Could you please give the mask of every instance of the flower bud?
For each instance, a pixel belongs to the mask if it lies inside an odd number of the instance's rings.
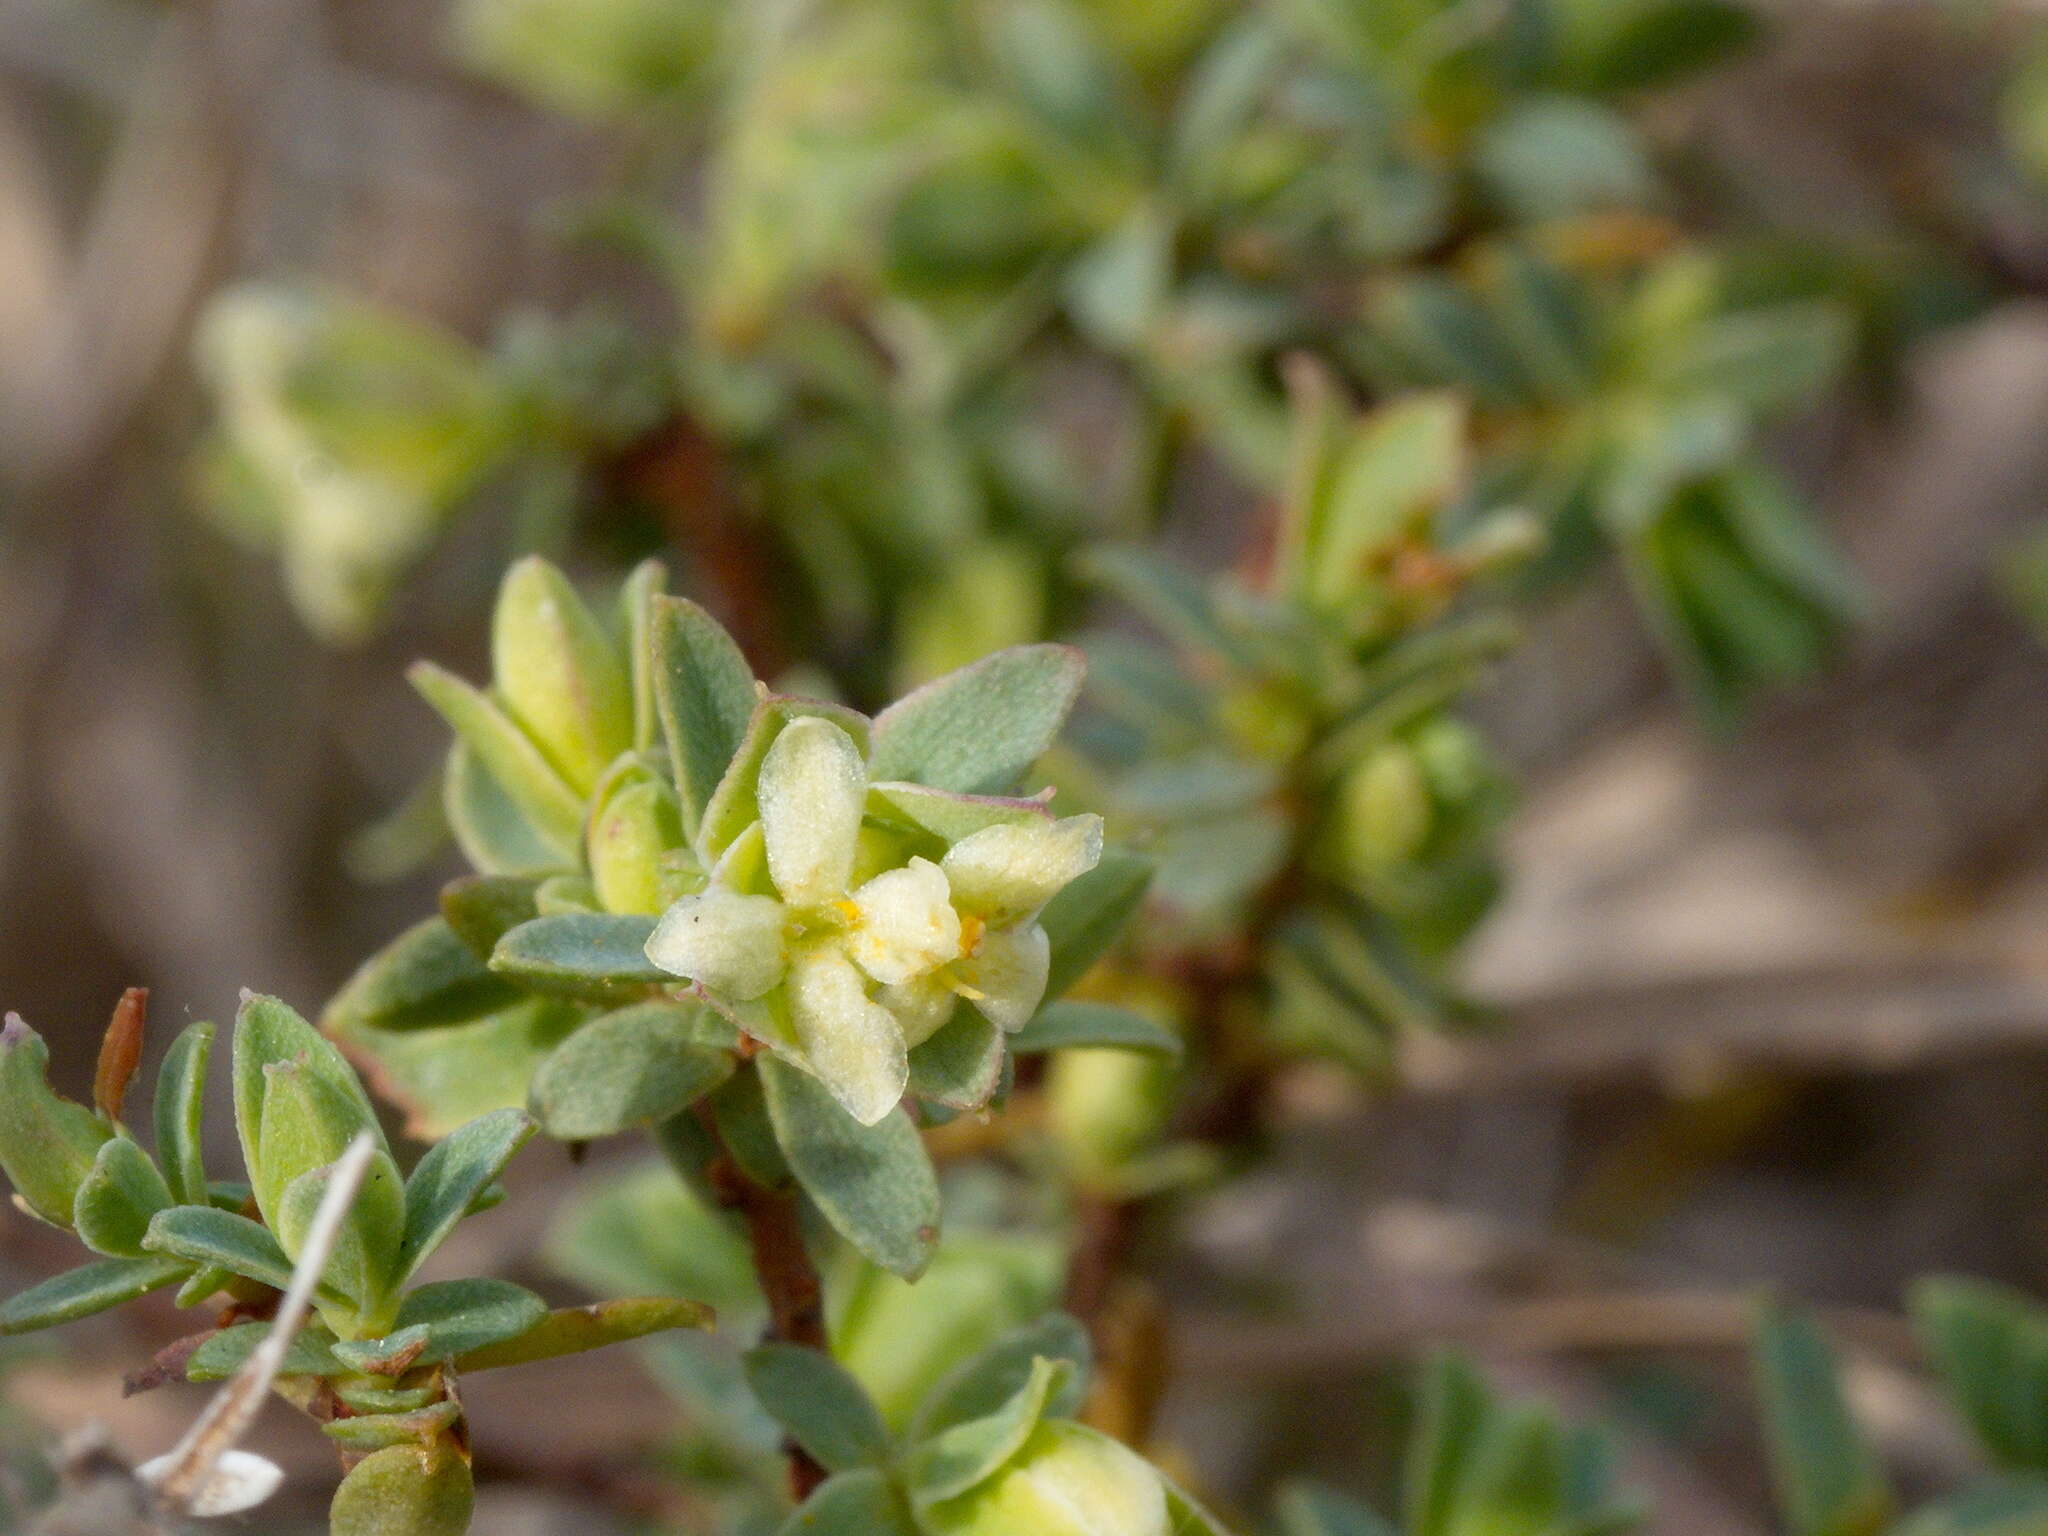
[[[610,764],[633,744],[633,717],[630,684],[618,649],[561,571],[535,556],[513,566],[501,588],[493,620],[492,645],[495,685],[509,713],[526,729],[547,759],[579,794],[589,794]]]
[[[1356,878],[1370,879],[1414,860],[1429,839],[1435,816],[1430,782],[1415,751],[1406,743],[1393,740],[1374,749],[1347,772],[1337,791],[1335,848],[1345,870]]]
[[[1148,1462],[1114,1440],[1077,1423],[1057,1420],[1039,1424],[1016,1456],[995,1475],[962,1495],[925,1510],[922,1523],[931,1536],[1096,1536],[1104,1531],[1122,1536],[1167,1536],[1171,1525],[1163,1482]]]
[[[1046,1093],[1049,1129],[1071,1168],[1085,1178],[1110,1176],[1153,1147],[1164,1132],[1172,1101],[1171,1087],[1178,1067],[1171,1060],[1148,1053],[1106,1048],[1063,1050],[1054,1055],[1049,1068]]]
[[[470,1463],[445,1434],[422,1446],[395,1446],[380,1450],[361,1461],[344,1479],[330,1506],[331,1536],[461,1536],[468,1531],[475,1497]]]
[[[71,1226],[76,1192],[93,1167],[98,1148],[113,1135],[109,1126],[85,1107],[53,1093],[47,1081],[48,1047],[41,1037],[16,1015],[9,1015],[0,1034],[0,1163],[22,1202],[39,1216],[61,1226]]]
[[[683,843],[683,830],[676,795],[664,782],[648,777],[630,783],[608,798],[592,818],[587,837],[587,857],[595,890],[603,908],[608,912],[657,915],[668,905],[662,857]]]

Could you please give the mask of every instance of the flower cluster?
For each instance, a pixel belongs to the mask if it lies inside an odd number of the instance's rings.
[[[831,719],[809,715],[786,724],[762,757],[753,789],[759,818],[723,852],[705,889],[670,906],[645,948],[655,965],[692,981],[743,1030],[811,1070],[858,1121],[872,1125],[893,1110],[908,1086],[908,1050],[934,1035],[964,1000],[992,1025],[1013,1032],[1029,1021],[1045,995],[1051,947],[1037,914],[1065,886],[1097,865],[1103,843],[1099,816],[1052,818],[1039,802],[1008,802],[1007,816],[946,845],[935,860],[916,850],[922,839],[869,814],[869,768],[853,736]]]

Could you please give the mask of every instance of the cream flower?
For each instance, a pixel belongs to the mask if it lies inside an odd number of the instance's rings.
[[[663,969],[693,981],[754,1035],[814,1073],[857,1120],[874,1125],[899,1103],[908,1084],[908,1052],[947,1022],[962,997],[1005,1031],[1023,1027],[1044,997],[1050,948],[1036,914],[1065,884],[1094,865],[1101,851],[1101,820],[1092,816],[992,826],[956,842],[938,863],[916,856],[853,887],[868,791],[867,769],[853,738],[831,720],[804,716],[786,725],[761,760],[757,776],[758,842],[736,842],[709,888],[670,907],[647,944],[647,956]]]
[[[941,861],[953,902],[962,915],[962,958],[948,968],[957,988],[990,1021],[1006,1031],[1020,1030],[1038,1010],[1046,987],[1050,961],[1050,943],[1036,916],[1048,901],[1074,879],[1095,867],[1102,850],[1102,818],[1082,815],[1051,822],[1032,821],[991,826],[954,844]]]

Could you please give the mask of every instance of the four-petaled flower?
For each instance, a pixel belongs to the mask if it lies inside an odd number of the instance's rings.
[[[951,844],[936,862],[917,855],[872,871],[877,858],[902,857],[898,843],[881,830],[863,837],[870,781],[860,750],[847,732],[826,718],[802,717],[784,727],[761,761],[755,787],[760,820],[724,852],[706,889],[671,906],[646,946],[655,965],[695,983],[748,1033],[815,1074],[861,1124],[874,1124],[891,1112],[907,1090],[908,1052],[948,1021],[961,998],[1006,1032],[1021,1028],[1037,1010],[1048,982],[1049,944],[1037,914],[1067,883],[1095,866],[1101,852],[1101,818],[1030,816],[990,825]]]

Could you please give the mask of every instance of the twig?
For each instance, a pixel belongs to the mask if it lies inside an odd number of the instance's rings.
[[[751,1179],[718,1140],[715,1126],[707,1113],[699,1118],[720,1149],[705,1173],[719,1204],[739,1215],[746,1229],[753,1267],[770,1313],[768,1339],[829,1353],[821,1282],[803,1240],[796,1195],[768,1188]],[[793,1496],[801,1503],[827,1478],[827,1470],[791,1437],[784,1440]]]

